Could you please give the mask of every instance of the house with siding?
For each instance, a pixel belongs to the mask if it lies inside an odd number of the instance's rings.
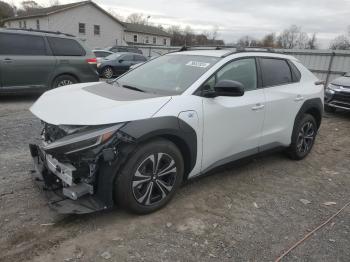
[[[57,31],[79,37],[82,40],[91,48],[103,48],[117,45],[140,44],[155,43],[158,45],[170,45],[170,37],[162,30],[158,28],[149,26],[143,26],[138,25],[134,27],[131,25],[120,21],[95,3],[91,1],[85,1],[74,3],[54,6],[46,8],[35,9],[31,10],[24,15],[8,18],[3,21],[6,28],[15,28],[39,30],[52,31]],[[134,36],[136,34],[136,42],[132,41]]]
[[[124,23],[125,29],[125,40],[128,45],[153,45],[166,46],[170,46],[170,35],[161,28],[147,25],[127,23]]]

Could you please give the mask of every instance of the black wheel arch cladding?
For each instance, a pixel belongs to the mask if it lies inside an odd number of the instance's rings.
[[[116,160],[109,163],[101,163],[96,185],[98,198],[105,203],[107,208],[114,206],[114,196],[113,192],[114,188],[114,181],[118,173],[138,144],[158,137],[167,139],[174,143],[180,150],[183,156],[185,168],[185,174],[184,178],[186,178],[195,165],[197,156],[197,136],[196,132],[192,127],[182,120],[174,116],[165,116],[167,117],[162,117],[139,120],[129,122],[119,129],[119,131],[135,139],[131,142],[125,142],[121,148],[117,148],[118,152]]]
[[[294,124],[294,128],[296,127],[298,119],[300,119],[302,115],[307,114],[308,114],[312,115],[315,119],[317,124],[317,128],[319,128],[321,124],[322,120],[323,110],[323,104],[321,99],[319,98],[312,98],[314,99],[309,99],[304,102],[295,118]]]

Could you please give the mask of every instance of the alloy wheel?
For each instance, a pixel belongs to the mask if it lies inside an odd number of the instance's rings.
[[[313,144],[316,133],[316,130],[313,123],[309,121],[305,123],[304,123],[299,132],[297,142],[297,149],[299,153],[305,154],[305,153],[309,152]]]
[[[74,84],[71,80],[64,80],[60,81],[57,85],[57,87],[61,87],[62,86]]]
[[[112,78],[113,76],[113,70],[109,67],[108,67],[103,70],[103,74],[105,78]]]
[[[177,169],[175,161],[171,156],[165,153],[156,153],[150,155],[143,160],[136,170],[132,180],[132,186],[133,194],[136,200],[139,204],[148,206],[153,205],[158,203],[168,196],[172,190],[174,186],[176,181],[176,177]]]

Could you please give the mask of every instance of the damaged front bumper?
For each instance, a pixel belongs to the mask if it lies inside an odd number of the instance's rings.
[[[68,214],[82,214],[94,212],[106,209],[110,206],[105,203],[95,194],[93,185],[82,182],[75,184],[73,179],[76,169],[73,165],[65,163],[61,163],[50,155],[46,153],[37,145],[32,144],[29,146],[35,169],[32,172],[33,179],[39,187],[46,195],[48,199],[49,206],[59,213]]]

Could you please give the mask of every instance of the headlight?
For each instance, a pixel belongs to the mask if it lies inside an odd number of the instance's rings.
[[[100,129],[96,130],[85,131],[66,136],[60,139],[59,139],[52,143],[43,147],[43,150],[49,153],[52,151],[67,154],[73,153],[79,151],[97,146],[104,143],[108,141],[118,129],[124,125],[124,123],[120,123],[107,128]]]
[[[339,91],[340,90],[339,86],[333,84],[329,84],[326,90],[328,89],[329,90],[333,91],[334,94],[334,91]]]

